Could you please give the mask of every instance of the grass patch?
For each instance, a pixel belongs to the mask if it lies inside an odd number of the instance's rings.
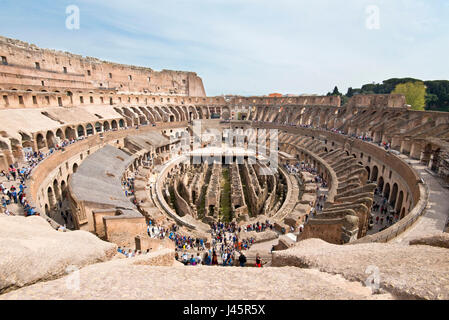
[[[223,167],[222,172],[221,187],[220,208],[221,220],[225,222],[232,222],[233,218],[233,215],[231,201],[231,188],[230,179],[229,168],[225,167]]]

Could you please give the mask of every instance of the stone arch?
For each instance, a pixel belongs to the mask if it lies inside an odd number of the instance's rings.
[[[369,166],[366,166],[365,169],[367,171],[368,175],[367,174],[368,178],[368,180],[370,176],[371,178],[371,170]]]
[[[385,188],[383,192],[384,197],[387,199],[387,202],[390,198],[390,184],[388,183],[386,183]]]
[[[155,107],[151,108],[152,107],[148,108],[148,109],[150,113],[151,114],[152,114],[155,119],[155,122],[159,122],[162,121],[161,115],[160,114],[156,109]]]
[[[378,168],[377,166],[373,166],[371,177],[371,181],[373,181],[373,182],[377,181],[378,177]]]
[[[86,126],[86,135],[93,135],[94,133],[94,126],[93,128],[92,124],[88,123]]]
[[[65,137],[70,140],[75,139],[76,139],[76,134],[74,129],[70,127],[67,127],[65,130]]]
[[[103,130],[106,131],[110,130],[110,125],[108,121],[104,121],[103,126]]]
[[[51,186],[50,185],[47,189],[47,195],[50,209],[54,208],[56,204],[56,200],[54,195],[53,190]]]
[[[66,93],[70,100],[70,104],[73,104],[73,93],[71,91],[67,91]]]
[[[56,138],[57,136],[60,140],[60,141],[64,140],[64,135],[62,130],[61,129],[57,129],[56,134]]]
[[[222,119],[226,120],[230,120],[231,116],[230,110],[229,107],[224,107],[222,110],[222,111],[221,115]]]
[[[116,120],[112,120],[111,125],[111,126],[113,130],[116,129],[117,129],[117,121]]]
[[[75,173],[76,173],[78,168],[78,164],[76,163],[74,163],[72,167],[72,172]]]
[[[49,130],[48,132],[47,130],[46,139],[48,148],[54,148],[56,145],[56,141],[55,136],[53,132],[54,131]]]
[[[102,132],[102,126],[100,122],[96,122],[95,125],[95,131],[96,133],[101,132]]]
[[[203,112],[201,108],[202,107],[197,106],[196,108],[197,114],[199,119],[203,119]]]
[[[378,183],[378,188],[379,192],[382,192],[384,187],[384,181],[383,177],[380,177]]]
[[[175,108],[178,112],[180,116],[180,121],[186,121],[185,113],[184,113],[183,109],[178,106],[175,107]]]
[[[390,203],[393,208],[395,208],[398,192],[398,184],[396,183],[394,183],[393,186],[390,198]]]
[[[153,112],[152,112],[150,107],[140,107],[140,108],[147,116],[147,117],[151,124],[155,124],[157,120]]]
[[[45,148],[46,146],[43,135],[40,132],[38,135],[37,133],[36,139],[37,143],[37,147],[39,150]]]
[[[139,106],[139,110],[142,112],[145,117],[147,122],[154,123],[154,120],[151,118],[153,118],[151,114],[150,114],[146,108],[141,106],[140,108]]]
[[[62,201],[62,198],[60,190],[58,181],[56,180],[58,179],[54,179],[53,184],[53,189],[56,201]]]
[[[125,127],[125,124],[123,119],[120,119],[119,122],[119,127],[121,128]]]
[[[401,219],[405,217],[405,208],[406,207],[402,208],[400,219]]]
[[[83,126],[81,125],[80,124],[77,128],[78,137],[81,137],[85,135],[85,131]]]
[[[63,179],[60,184],[60,187],[62,199],[65,199],[67,196],[67,185],[65,181]]]

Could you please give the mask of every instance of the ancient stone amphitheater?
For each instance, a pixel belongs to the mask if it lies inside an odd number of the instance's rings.
[[[5,207],[16,216],[7,215],[2,205],[0,215],[0,299],[449,299],[449,237],[448,233],[449,197],[449,113],[410,111],[402,95],[358,95],[342,105],[339,97],[319,96],[276,97],[206,96],[201,78],[196,73],[153,69],[118,64],[47,49],[12,39],[0,38],[0,170],[33,168],[24,183],[25,203],[40,215],[26,216],[26,209],[13,201]],[[242,227],[268,221],[273,228],[262,232],[240,232],[241,239],[253,234],[254,244],[246,253],[250,266],[258,253],[265,264],[262,268],[185,266],[175,260],[174,243],[169,239],[160,239],[148,236],[147,223],[168,228],[177,225],[179,234],[204,239],[208,249],[212,246],[211,225],[219,221],[232,222]],[[151,248],[150,253],[124,259],[117,247],[145,251]],[[20,183],[2,175],[0,179],[5,189]],[[75,275],[79,277],[77,286],[70,284]],[[384,214],[379,213],[379,206],[386,208]]]

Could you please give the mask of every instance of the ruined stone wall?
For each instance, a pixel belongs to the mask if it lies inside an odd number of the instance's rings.
[[[207,191],[206,196],[206,210],[209,210],[209,206],[214,206],[217,213],[220,203],[220,187],[222,171],[221,172],[222,168],[221,164],[213,163],[212,173]]]
[[[150,252],[153,252],[158,251],[164,249],[168,249],[175,250],[175,245],[173,241],[168,239],[157,239],[151,238],[147,236],[137,236],[135,239],[136,246],[136,250],[141,250],[141,252],[146,252],[148,248],[149,250],[150,248]]]
[[[350,98],[346,106],[353,107],[373,107],[380,106],[396,108],[401,108],[405,106],[406,102],[405,96],[401,94],[372,94],[368,95],[356,95]]]
[[[122,218],[118,217],[105,217],[103,218],[105,230],[106,238],[107,241],[115,243],[119,246],[126,247],[134,247],[135,243],[135,239],[136,235],[145,235],[147,226],[145,219],[142,215],[142,217],[135,217],[131,218],[127,217]]]
[[[143,92],[163,94],[177,94],[187,96],[206,96],[201,78],[192,72],[173,71],[169,70],[155,71],[149,68],[125,65],[103,61],[97,59],[54,50],[42,49],[34,45],[16,40],[0,37],[0,54],[3,62],[0,66],[0,87],[14,85],[26,85],[43,89],[48,86],[53,87],[72,89],[108,89],[126,92]]]
[[[187,215],[194,216],[195,216],[189,205],[183,197],[179,194],[178,189],[179,182],[177,178],[175,178],[173,187],[176,205],[177,213],[182,217]]]
[[[297,241],[300,241],[313,238],[319,238],[327,242],[335,244],[343,244],[342,237],[342,232],[343,222],[340,218],[340,221],[336,220],[329,220],[311,221],[305,225],[304,231],[299,235]]]

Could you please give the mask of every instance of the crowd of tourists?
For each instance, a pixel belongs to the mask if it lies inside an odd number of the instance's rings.
[[[217,250],[213,249],[210,249],[202,255],[198,252],[196,255],[185,252],[184,251],[181,255],[177,250],[175,254],[175,259],[181,262],[187,266],[198,266],[202,265],[209,266],[217,266],[221,264],[219,264]],[[237,252],[229,250],[227,250],[221,253],[222,266],[236,266],[245,267],[247,262],[247,258],[242,251]],[[262,261],[259,254],[256,254],[256,260],[255,267],[262,267]],[[238,252],[238,258],[236,257]]]
[[[147,249],[146,251],[137,250],[122,248],[123,247],[118,247],[117,252],[118,252],[124,255],[125,257],[130,258],[136,257],[142,255],[149,254],[151,249]]]
[[[380,226],[381,230],[394,224],[399,220],[399,214],[391,210],[388,200],[385,196],[383,196],[381,191],[377,187],[375,190],[375,201],[371,209],[372,213],[370,220],[370,224],[371,228],[375,224]]]
[[[134,184],[135,178],[133,177],[128,177],[127,179],[123,181],[123,185],[124,191],[126,197],[131,197],[131,201],[136,205],[137,205],[137,201],[135,197],[135,193]]]
[[[8,171],[2,170],[0,173],[0,177],[6,178],[0,185],[0,191],[2,194],[1,203],[2,207],[6,214],[11,215],[16,215],[9,210],[8,205],[14,203],[19,205],[23,208],[25,216],[39,215],[35,207],[32,207],[28,202],[26,198],[25,187],[26,189],[25,183],[30,177],[32,171],[37,165],[55,152],[55,151],[63,149],[64,147],[77,141],[73,139],[69,140],[67,139],[58,144],[54,148],[50,148],[48,152],[44,153],[40,151],[24,151],[24,163],[22,166],[14,165],[9,166]],[[9,188],[3,182],[12,184]],[[15,186],[17,180],[18,190]],[[77,139],[82,141],[82,138]]]
[[[25,181],[29,179],[29,177],[32,167],[28,166],[25,166],[21,168],[17,168],[12,165],[10,165],[7,172],[3,169],[0,175],[8,180],[0,182],[1,201],[1,205],[3,212],[7,215],[16,215],[17,213],[12,212],[8,206],[13,203],[18,205],[22,207],[24,211],[25,216],[39,215],[34,207],[31,207],[27,200],[25,190]],[[11,184],[8,188],[7,184]]]

